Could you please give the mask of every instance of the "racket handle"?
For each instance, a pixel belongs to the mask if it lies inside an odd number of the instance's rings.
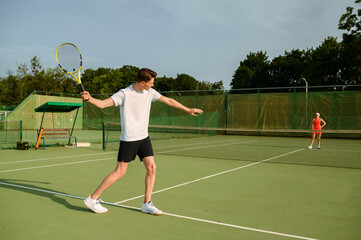
[[[81,83],[78,85],[82,93],[83,92],[85,91],[85,89],[82,83]]]
[[[83,86],[81,82],[79,85],[78,83],[79,88],[81,91],[82,92],[86,91],[85,90],[84,86]],[[86,102],[90,100],[88,99],[87,99],[83,101],[85,101]]]

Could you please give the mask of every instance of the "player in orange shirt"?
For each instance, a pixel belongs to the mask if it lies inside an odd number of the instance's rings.
[[[308,149],[312,149],[312,146],[316,135],[317,135],[318,143],[317,149],[321,149],[320,145],[321,137],[322,131],[321,133],[322,128],[326,125],[326,122],[321,118],[319,113],[316,113],[316,117],[317,118],[313,119],[312,129],[318,131],[313,132],[313,133],[310,145],[308,148]],[[322,122],[322,126],[321,124]]]

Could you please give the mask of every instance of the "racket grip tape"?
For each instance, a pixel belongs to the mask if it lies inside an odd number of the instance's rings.
[[[81,91],[82,92],[86,91],[85,90],[84,86],[83,86],[81,82],[79,85],[78,83],[79,88]],[[83,101],[85,101],[85,102],[89,101],[89,99]]]
[[[84,92],[85,90],[85,89],[82,83],[81,83],[78,85],[81,91]]]

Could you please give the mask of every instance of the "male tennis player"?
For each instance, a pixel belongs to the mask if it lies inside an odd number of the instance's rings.
[[[144,164],[147,172],[145,179],[145,190],[144,201],[141,208],[142,212],[160,216],[164,213],[155,207],[151,201],[151,196],[156,176],[156,166],[152,147],[150,139],[148,135],[148,128],[151,103],[155,101],[159,101],[173,107],[184,111],[193,116],[204,113],[199,109],[186,107],[175,100],[162,95],[152,88],[157,73],[147,68],[139,69],[136,79],[136,82],[128,87],[120,90],[108,99],[102,100],[94,99],[87,91],[81,92],[83,100],[88,102],[99,108],[104,108],[114,106],[120,106],[121,129],[122,128],[120,139],[121,140],[119,149],[117,162],[115,170],[105,177],[101,184],[98,187],[84,202],[87,207],[96,213],[103,213],[109,210],[100,204],[101,200],[99,198],[102,193],[125,174],[129,163],[135,159],[137,154]]]
[[[320,113],[316,113],[315,115],[316,115],[315,119],[313,119],[312,129],[315,130],[317,130],[317,132],[313,132],[312,138],[311,141],[310,146],[308,146],[308,149],[312,149],[312,146],[316,135],[317,135],[318,143],[317,149],[321,149],[320,144],[321,140],[321,136],[322,132],[321,133],[322,128],[326,125],[326,122],[321,118],[320,117]],[[322,122],[322,126],[321,124]]]

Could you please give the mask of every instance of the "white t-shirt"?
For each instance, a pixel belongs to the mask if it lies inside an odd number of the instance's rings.
[[[143,139],[148,137],[148,133],[149,117],[150,113],[151,103],[158,100],[161,96],[161,94],[155,90],[151,88],[148,90],[143,90],[142,92],[138,92],[133,89],[133,84],[128,87],[120,90],[111,97],[114,101],[115,105],[120,107],[120,112],[121,124],[122,130],[120,139],[123,141],[135,141]]]

